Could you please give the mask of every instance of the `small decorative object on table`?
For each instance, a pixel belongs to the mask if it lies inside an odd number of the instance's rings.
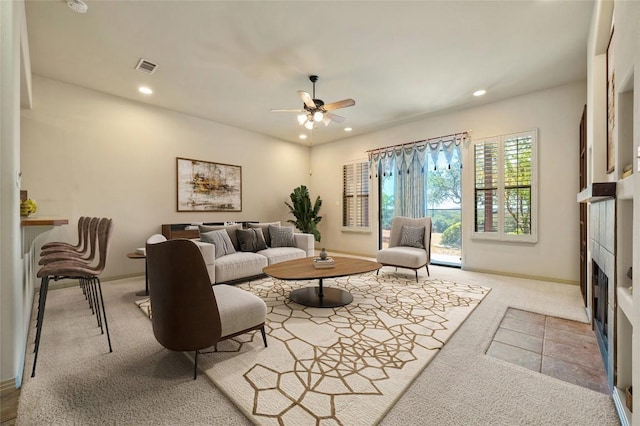
[[[335,267],[335,261],[330,257],[325,257],[324,259],[322,258],[314,258],[313,260],[313,264],[315,268],[331,268]]]
[[[20,216],[24,217],[28,217],[30,214],[35,213],[37,209],[37,205],[35,201],[31,199],[28,199],[23,202],[21,202],[20,207]]]
[[[319,254],[320,259],[323,260],[327,259],[327,254],[325,250],[325,248],[322,248]]]

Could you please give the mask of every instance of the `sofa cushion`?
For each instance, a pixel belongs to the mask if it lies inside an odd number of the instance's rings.
[[[228,233],[223,229],[219,230],[200,233],[200,240],[206,243],[211,243],[215,245],[215,258],[217,259],[223,256],[231,254],[236,252]]]
[[[427,264],[428,259],[426,250],[412,247],[398,246],[377,251],[376,261],[380,263],[410,268],[419,268]]]
[[[200,234],[204,232],[208,232],[222,229],[226,230],[236,251],[240,250],[239,244],[236,233],[238,229],[242,229],[242,224],[237,224],[235,225],[200,225],[198,226]]]
[[[293,247],[282,247],[278,248],[269,248],[256,253],[267,258],[269,265],[289,260],[295,259],[302,258],[306,257],[306,251],[299,248]]]
[[[259,324],[264,323],[266,319],[267,309],[265,302],[257,296],[236,287],[222,284],[213,286],[213,290],[220,315],[221,325],[221,336],[224,337],[247,329]]]
[[[423,243],[424,239],[425,227],[423,226],[415,227],[417,226],[402,225],[401,232],[401,238],[398,246],[403,246],[419,248],[425,248]]]
[[[247,252],[255,252],[266,249],[267,247],[262,230],[261,228],[254,228],[250,229],[242,230],[237,230],[237,235],[240,247],[240,251]]]
[[[271,246],[271,239],[269,231],[269,226],[271,225],[280,226],[280,222],[278,221],[276,222],[271,222],[265,223],[261,222],[259,223],[248,223],[248,228],[261,228],[263,231],[263,233],[267,246]]]
[[[197,246],[200,250],[208,271],[211,283],[215,283],[215,245],[208,243],[203,242],[196,239],[192,239]]]
[[[271,238],[271,247],[275,248],[282,247],[295,247],[295,240],[293,235],[294,227],[288,227],[269,225],[269,231]]]
[[[262,269],[268,265],[267,257],[259,254],[248,252],[237,252],[232,254],[221,257],[215,260],[215,271],[216,283],[225,282],[263,274]]]

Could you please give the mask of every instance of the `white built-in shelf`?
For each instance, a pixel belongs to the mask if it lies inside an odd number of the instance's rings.
[[[634,174],[618,181],[616,188],[616,195],[618,199],[629,200],[633,199],[634,187],[634,178],[633,180]]]
[[[619,388],[615,387],[612,395],[622,426],[629,426],[633,425],[632,419],[632,415],[631,411],[627,408],[626,403],[626,394],[624,390]]]
[[[618,305],[621,309],[625,315],[632,326],[635,326],[634,322],[635,314],[634,316],[633,298],[629,288],[625,287],[617,287],[617,297]]]

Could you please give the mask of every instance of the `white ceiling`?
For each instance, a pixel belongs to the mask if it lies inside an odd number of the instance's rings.
[[[293,142],[318,144],[369,132],[443,111],[469,107],[586,78],[586,46],[593,1],[278,1],[105,1],[85,0],[89,11],[84,15],[73,12],[63,0],[27,1],[26,8],[31,67],[35,74],[208,119]],[[334,112],[346,118],[343,124],[320,125],[306,141],[299,140],[300,133],[310,133],[296,123],[296,113],[272,113],[269,109],[297,109],[303,107],[297,90],[312,91],[308,75],[317,73],[316,96],[327,103],[353,97],[357,105]],[[133,69],[141,57],[159,65],[152,76]],[[136,87],[145,84],[155,91],[150,97],[138,93]],[[476,98],[470,94],[481,87],[488,90],[487,96]],[[354,128],[351,134],[343,132],[346,125]]]

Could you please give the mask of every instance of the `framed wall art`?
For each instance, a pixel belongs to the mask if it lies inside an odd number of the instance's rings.
[[[607,81],[607,134],[606,153],[607,160],[606,169],[607,173],[613,172],[615,168],[616,135],[615,122],[616,115],[615,92],[615,67],[614,56],[615,44],[613,27],[612,29],[606,55]]]
[[[242,212],[242,179],[241,166],[189,159],[177,157],[177,211]]]

